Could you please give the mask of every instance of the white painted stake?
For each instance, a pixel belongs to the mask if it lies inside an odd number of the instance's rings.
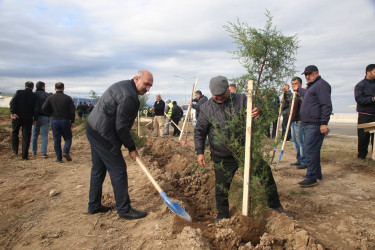
[[[242,213],[244,216],[248,216],[249,198],[250,173],[251,163],[250,165],[251,159],[251,144],[252,122],[252,112],[253,84],[253,80],[249,80],[248,83],[247,107],[246,128],[245,154],[244,169],[244,173],[243,194],[243,198]]]
[[[187,113],[182,127],[180,135],[179,140],[180,141],[184,133],[185,129],[186,122],[189,120],[190,110],[191,112],[191,106],[189,101],[189,105]],[[196,79],[196,80],[193,86],[191,98],[190,100],[192,100],[194,96],[195,91],[198,81],[198,75]],[[187,134],[187,131],[186,132]]]

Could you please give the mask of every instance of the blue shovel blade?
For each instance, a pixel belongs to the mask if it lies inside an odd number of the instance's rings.
[[[277,167],[278,166],[280,161],[283,154],[283,150],[282,149],[279,156],[275,167]]]
[[[191,218],[189,214],[176,202],[172,202],[167,196],[164,191],[161,191],[160,193],[165,203],[170,209],[173,212],[178,216],[183,219],[187,221],[191,221]]]

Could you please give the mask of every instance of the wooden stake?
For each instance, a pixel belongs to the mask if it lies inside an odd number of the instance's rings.
[[[277,146],[278,135],[279,131],[280,121],[282,110],[283,103],[284,97],[284,93],[281,98],[279,112],[279,114],[277,122],[275,138],[275,144],[272,157],[271,160],[271,165],[272,163],[276,152]],[[271,137],[272,137],[272,133],[270,132]]]
[[[248,216],[249,194],[250,177],[251,159],[251,145],[252,123],[252,109],[253,104],[252,102],[253,84],[253,80],[249,80],[248,83],[247,107],[246,128],[246,135],[245,150],[244,173],[243,194],[243,198],[242,213],[244,216]]]
[[[180,141],[182,137],[185,130],[185,127],[186,123],[189,119],[191,109],[191,105],[189,101],[189,105],[187,113],[182,127],[180,135],[179,140]],[[198,81],[198,75],[196,79],[196,80],[193,86],[191,98],[190,100],[192,100],[194,96],[195,91]]]

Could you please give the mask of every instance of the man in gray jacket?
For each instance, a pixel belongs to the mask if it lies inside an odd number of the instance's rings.
[[[238,132],[233,135],[229,128],[225,124],[232,119],[233,115],[240,115],[241,110],[245,109],[247,103],[245,94],[230,93],[228,89],[228,82],[226,78],[222,76],[218,76],[211,79],[209,88],[212,94],[211,98],[201,106],[200,112],[194,132],[195,149],[197,153],[197,158],[198,164],[202,167],[206,165],[204,154],[205,144],[205,140],[208,135],[210,145],[211,157],[215,164],[215,188],[216,206],[218,213],[215,223],[225,218],[229,218],[229,212],[228,193],[234,175],[238,168],[238,163],[231,150],[225,145],[221,141],[219,137],[222,136],[229,138],[233,137],[239,140],[243,139],[243,134]],[[255,175],[260,176],[264,172],[267,176],[266,180],[260,182],[267,187],[267,198],[268,206],[281,213],[286,213],[281,205],[275,181],[274,181],[270,167],[264,160],[261,160],[259,165],[255,171]],[[259,115],[256,107],[252,112],[253,117],[259,117]],[[223,167],[218,167],[221,163]]]
[[[103,94],[95,106],[88,119],[87,124],[87,137],[91,145],[92,159],[92,165],[89,196],[88,213],[93,214],[107,212],[113,208],[101,204],[102,186],[106,175],[107,169],[111,178],[111,182],[113,187],[117,210],[120,217],[126,219],[140,219],[148,214],[144,211],[137,211],[131,207],[128,191],[128,181],[126,165],[121,150],[122,144],[128,149],[130,157],[135,160],[138,153],[133,139],[130,133],[133,124],[136,118],[140,103],[137,95],[143,95],[150,89],[153,84],[153,77],[151,73],[145,70],[140,70],[133,79],[118,82],[110,86]]]

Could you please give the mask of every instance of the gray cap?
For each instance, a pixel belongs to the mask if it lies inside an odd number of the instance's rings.
[[[158,96],[161,97],[161,94],[157,93],[156,96],[157,98]]]
[[[222,76],[219,76],[211,78],[209,87],[212,94],[215,95],[221,95],[225,93],[228,89],[228,81],[226,77]]]

